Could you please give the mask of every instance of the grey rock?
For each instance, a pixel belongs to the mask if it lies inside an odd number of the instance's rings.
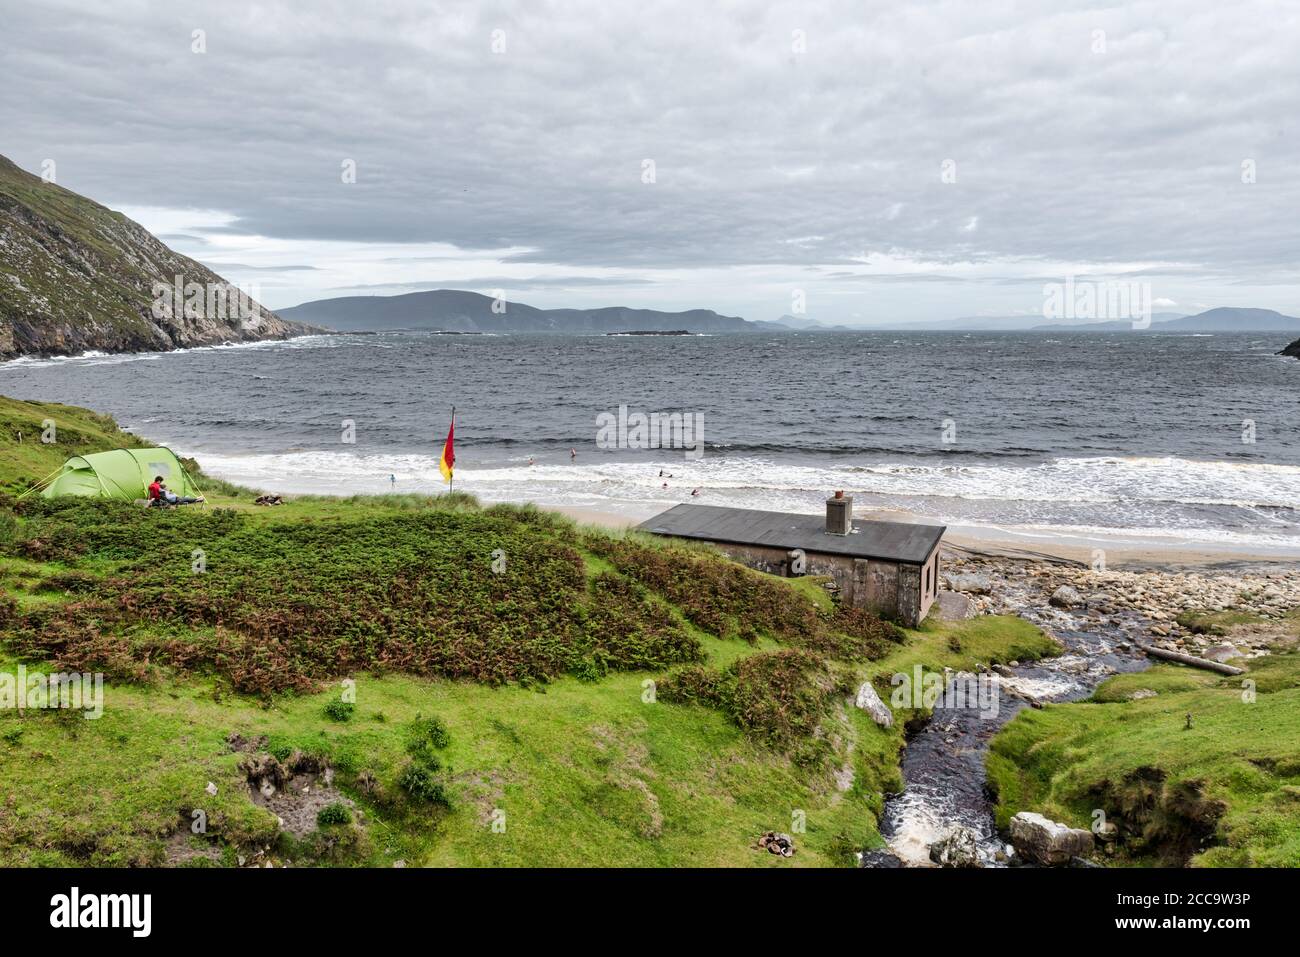
[[[975,602],[965,593],[945,590],[938,593],[936,600],[939,617],[944,620],[961,620],[974,618],[976,614]]]
[[[955,868],[973,868],[981,866],[976,836],[969,828],[957,827],[946,836],[929,847],[929,857],[932,862],[942,867]]]
[[[1081,594],[1073,587],[1069,585],[1060,585],[1052,594],[1049,600],[1051,605],[1061,608],[1075,608],[1084,604],[1084,600]]]
[[[1030,862],[1046,866],[1068,865],[1072,858],[1086,856],[1092,852],[1094,845],[1093,836],[1090,831],[1073,828],[1051,820],[1038,813],[1021,811],[1011,818],[1009,829],[1012,843],[1019,855]]]
[[[962,592],[970,594],[989,594],[991,590],[991,581],[988,576],[975,573],[950,573],[943,576],[948,588],[955,592]]]
[[[866,681],[859,687],[854,703],[856,707],[867,712],[879,726],[888,728],[892,727],[893,721],[892,711],[880,698],[870,681]]]
[[[875,850],[863,852],[860,858],[860,866],[864,868],[881,869],[903,868],[903,861],[888,850]]]

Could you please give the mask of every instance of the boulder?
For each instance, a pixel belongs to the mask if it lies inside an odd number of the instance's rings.
[[[1010,821],[1010,835],[1012,843],[1019,855],[1030,862],[1045,866],[1068,865],[1073,857],[1090,855],[1094,847],[1093,836],[1089,830],[1071,828],[1033,812],[1018,812]]]
[[[1052,606],[1063,608],[1074,608],[1082,606],[1084,602],[1082,595],[1073,587],[1069,585],[1060,585],[1052,594],[1049,601]]]
[[[892,727],[893,721],[892,711],[881,699],[870,681],[866,681],[859,687],[854,703],[857,708],[867,711],[877,725],[888,728]]]
[[[962,592],[970,594],[989,594],[991,590],[991,582],[989,576],[973,573],[948,573],[943,576],[948,588],[955,592]]]
[[[875,850],[863,852],[860,857],[860,866],[864,868],[885,869],[902,868],[904,865],[901,859],[888,850]]]
[[[929,850],[930,861],[942,867],[955,868],[976,868],[981,866],[976,836],[973,831],[965,827],[957,827],[942,839],[930,845]]]
[[[1206,648],[1200,655],[1206,659],[1221,663],[1225,662],[1229,659],[1238,656],[1242,653],[1233,644],[1223,643]]]
[[[945,590],[938,593],[936,600],[939,616],[942,620],[961,620],[973,618],[976,614],[975,602],[965,593]]]

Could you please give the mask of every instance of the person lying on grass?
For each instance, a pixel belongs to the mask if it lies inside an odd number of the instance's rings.
[[[148,496],[151,507],[158,507],[184,505],[199,503],[204,501],[202,496],[196,498],[190,497],[181,497],[170,491],[166,486],[162,476],[156,476],[154,480],[148,487]]]

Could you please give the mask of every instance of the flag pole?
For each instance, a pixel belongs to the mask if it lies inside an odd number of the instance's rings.
[[[452,494],[454,490],[454,462],[453,460],[449,482],[449,488],[448,495]],[[451,428],[454,435],[455,413],[455,408],[454,404],[451,408]]]

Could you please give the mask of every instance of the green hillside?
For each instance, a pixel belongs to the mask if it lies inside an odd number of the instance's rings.
[[[467,496],[302,497],[280,507],[256,507],[250,494],[203,479],[210,505],[162,512],[109,501],[10,499],[0,526],[0,672],[104,673],[103,717],[91,721],[68,709],[0,709],[0,865],[244,864],[786,866],[851,865],[854,851],[880,846],[876,823],[886,790],[900,785],[897,761],[908,713],[884,730],[850,704],[858,683],[921,662],[937,668],[1050,653],[1054,644],[1019,619],[990,618],[902,633],[868,615],[840,611],[817,582],[762,576],[707,551],[587,528],[534,508],[479,507]],[[11,491],[68,453],[128,442],[109,419],[81,410],[4,401],[0,483]],[[789,860],[754,849],[754,841],[769,829],[794,833],[798,852]],[[49,415],[59,421],[60,446],[35,447],[28,432]],[[701,679],[717,693],[689,704],[682,683]]]

